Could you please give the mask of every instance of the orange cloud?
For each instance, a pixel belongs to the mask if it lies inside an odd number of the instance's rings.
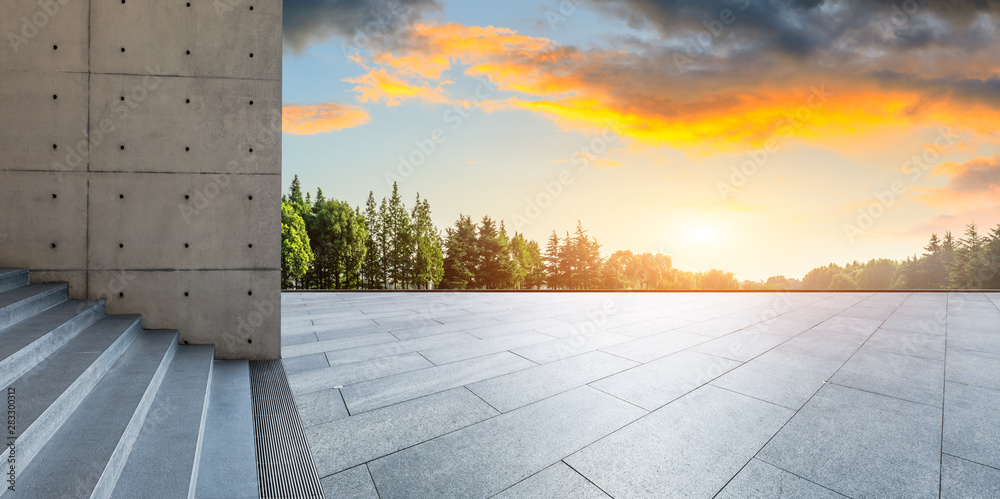
[[[742,152],[752,148],[775,146],[790,138],[841,146],[861,134],[870,135],[893,128],[945,124],[986,134],[1000,132],[1000,108],[974,95],[988,96],[993,83],[985,73],[954,80],[921,80],[904,73],[802,67],[792,64],[764,67],[749,64],[728,70],[679,71],[668,56],[609,50],[582,50],[557,44],[549,39],[526,36],[506,28],[467,26],[452,23],[441,25],[415,24],[394,50],[375,53],[365,60],[356,59],[369,73],[353,79],[360,101],[394,105],[411,98],[431,103],[458,103],[445,89],[447,74],[457,68],[467,76],[491,80],[504,95],[491,95],[490,102],[479,103],[486,109],[525,109],[550,118],[567,130],[590,132],[611,131],[645,145],[670,147],[702,154]],[[711,57],[702,62],[711,67]]]
[[[287,105],[282,108],[282,131],[296,135],[311,135],[360,126],[370,121],[370,116],[362,107],[332,102],[316,105]]]
[[[984,206],[1000,206],[1000,155],[991,157],[979,158],[963,163],[948,162],[942,164],[935,169],[935,173],[948,176],[948,184],[943,187],[920,189],[915,197],[931,206],[948,208]]]

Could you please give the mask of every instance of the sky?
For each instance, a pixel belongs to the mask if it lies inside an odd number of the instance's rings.
[[[439,0],[285,0],[283,72],[283,186],[297,174],[304,188],[362,208],[370,190],[378,200],[390,194],[394,180],[411,208],[417,194],[429,200],[436,225],[443,231],[463,214],[503,220],[508,233],[520,232],[543,245],[551,232],[573,232],[579,219],[607,256],[618,250],[668,254],[677,268],[694,272],[720,268],[745,281],[777,275],[800,278],[814,266],[878,258],[904,259],[921,251],[931,233],[961,233],[971,220],[989,229],[1000,222],[1000,3],[996,0],[510,0],[502,2]]]

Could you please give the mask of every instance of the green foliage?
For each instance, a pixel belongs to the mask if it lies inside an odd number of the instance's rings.
[[[282,261],[281,267],[282,275],[282,288],[284,289],[296,287],[299,279],[305,275],[314,259],[310,246],[310,242],[303,219],[296,212],[293,206],[287,203],[282,203],[281,241]]]
[[[449,289],[465,289],[474,287],[476,240],[476,228],[469,216],[461,215],[454,227],[446,229],[444,268],[442,286]]]

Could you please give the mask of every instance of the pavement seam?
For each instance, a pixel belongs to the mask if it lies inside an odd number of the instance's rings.
[[[945,330],[944,361],[942,376],[941,415],[940,447],[939,466],[939,499],[942,497],[943,489],[943,465],[944,453],[943,449],[944,441],[946,400],[947,372],[948,329],[950,302],[951,293],[947,293],[945,304]]]
[[[802,476],[787,470],[781,467],[760,458],[755,458],[759,461],[780,470],[813,484],[817,486],[830,491],[838,495],[845,497],[851,497],[842,493]]]

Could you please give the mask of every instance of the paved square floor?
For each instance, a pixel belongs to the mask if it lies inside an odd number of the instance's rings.
[[[287,293],[282,296],[283,360],[327,498],[512,498],[807,497],[1000,498],[1000,293],[341,293]]]

